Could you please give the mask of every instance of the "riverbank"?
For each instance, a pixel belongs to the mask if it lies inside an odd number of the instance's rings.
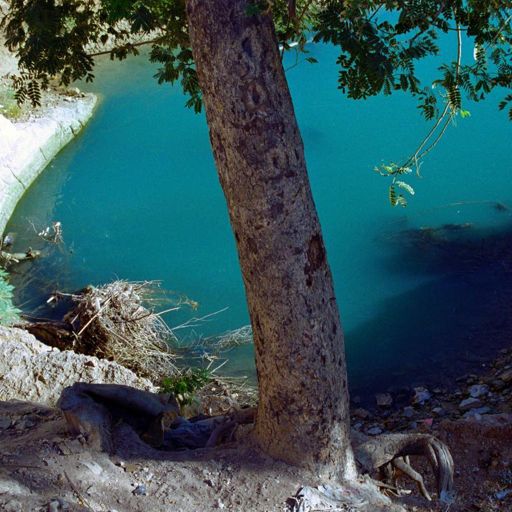
[[[0,236],[3,231],[18,202],[32,183],[41,173],[62,148],[74,138],[92,116],[97,100],[95,95],[82,93],[76,89],[63,90],[51,89],[42,93],[40,107],[34,108],[27,104],[21,107],[17,105],[9,76],[18,72],[16,57],[6,49],[2,34],[0,34]],[[7,8],[7,2],[0,0],[0,17]]]
[[[97,102],[96,95],[76,92],[72,95],[61,95],[53,92],[45,95],[45,104],[22,121],[14,122],[0,114],[0,233],[2,233],[18,202],[31,184],[41,173],[62,148],[70,142],[80,131],[92,115]]]

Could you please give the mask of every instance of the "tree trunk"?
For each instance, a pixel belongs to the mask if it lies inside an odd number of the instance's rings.
[[[248,0],[187,0],[187,12],[191,41],[209,126],[211,143],[221,184],[225,194],[239,255],[253,330],[260,395],[256,425],[256,437],[263,450],[275,458],[314,469],[324,476],[351,478],[355,473],[349,438],[349,412],[343,336],[328,262],[307,174],[303,146],[281,61],[271,16],[267,14],[247,15]]]

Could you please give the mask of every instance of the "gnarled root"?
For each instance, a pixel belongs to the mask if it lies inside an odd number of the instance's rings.
[[[179,416],[179,407],[173,396],[165,397],[149,392],[122,385],[77,383],[72,386],[64,389],[58,403],[72,432],[76,434],[84,434],[89,445],[93,450],[112,452],[114,445],[111,432],[116,421],[121,420],[130,425],[139,435],[142,440],[153,447],[169,450],[186,448],[191,449],[216,446],[225,439],[229,439],[238,425],[252,423],[255,416],[255,408],[234,410],[225,415],[212,417],[197,417],[189,420]]]
[[[378,471],[386,483],[396,486],[396,480],[399,473],[406,475],[416,482],[420,492],[426,499],[432,500],[424,484],[422,475],[413,469],[409,460],[409,455],[423,456],[427,458],[432,468],[436,478],[439,498],[444,501],[449,499],[453,491],[453,480],[454,466],[452,457],[447,446],[433,436],[425,434],[389,434],[369,438],[357,432],[353,432],[352,437],[356,459],[359,463],[363,472],[369,472]]]
[[[223,420],[212,432],[205,446],[206,447],[213,447],[220,443],[221,439],[232,439],[238,425],[254,423],[256,415],[256,408],[252,408],[240,409],[233,411],[225,416]]]
[[[173,398],[167,402],[161,396],[124,385],[76,383],[64,389],[58,403],[72,432],[76,434],[84,434],[91,448],[101,451],[112,452],[113,444],[111,437],[112,426],[115,421],[121,419],[127,422],[140,434],[142,439],[154,447],[159,447],[163,442],[164,430],[167,425],[178,417],[179,411],[178,405]]]

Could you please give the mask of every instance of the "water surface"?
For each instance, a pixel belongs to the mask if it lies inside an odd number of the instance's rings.
[[[512,219],[509,209],[496,208],[496,203],[512,205],[510,185],[512,125],[497,109],[498,96],[482,104],[468,105],[472,117],[458,121],[424,163],[422,177],[409,179],[417,193],[406,209],[389,207],[386,180],[372,172],[373,166],[407,157],[430,128],[419,116],[414,100],[402,94],[356,102],[344,98],[336,86],[335,49],[328,46],[310,46],[311,54],[319,60],[319,65],[300,64],[287,73],[304,142],[314,196],[319,211],[343,321],[353,390],[364,392],[413,381],[424,382],[479,364],[480,358],[505,342],[507,326],[496,321],[503,317],[502,302],[510,291],[510,273],[500,264],[457,266],[446,262],[446,252],[457,255],[461,248],[447,244],[439,256],[432,243],[415,240],[415,228],[468,223],[472,225],[459,233],[448,229],[436,232],[442,239],[480,245],[493,235],[506,245]],[[35,309],[53,288],[72,290],[117,279],[161,280],[164,287],[200,302],[198,312],[184,310],[167,318],[172,327],[195,315],[205,315],[229,307],[187,334],[192,338],[220,333],[249,323],[243,286],[225,204],[214,167],[204,115],[196,115],[184,107],[184,98],[178,87],[158,86],[152,77],[155,68],[140,57],[121,63],[101,62],[93,89],[103,96],[95,116],[80,136],[61,152],[20,203],[7,229],[25,234],[18,239],[40,246],[34,231],[56,219],[64,226],[65,246],[57,250],[45,249],[49,256],[30,267],[31,282],[17,295],[24,308],[45,316],[50,313],[44,308]],[[246,347],[230,352],[229,372],[253,374],[252,348]]]

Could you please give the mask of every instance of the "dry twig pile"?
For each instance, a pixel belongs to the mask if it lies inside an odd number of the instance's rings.
[[[170,350],[169,343],[177,340],[172,331],[161,318],[161,313],[154,312],[152,307],[162,300],[158,281],[131,282],[119,280],[99,287],[88,286],[80,295],[71,295],[76,306],[66,317],[73,327],[76,338],[74,350],[83,353],[115,361],[141,375],[156,381],[177,371],[174,362],[175,357]]]

